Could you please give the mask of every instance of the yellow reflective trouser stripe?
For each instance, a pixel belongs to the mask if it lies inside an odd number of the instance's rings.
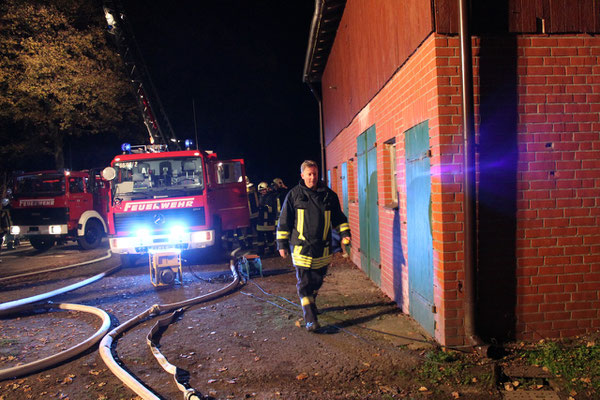
[[[325,257],[329,255],[330,248],[329,247],[325,247],[323,254],[323,257]]]
[[[301,249],[302,251],[302,246],[296,245],[294,247],[293,254],[298,255],[300,255]]]
[[[293,264],[296,266],[308,268],[320,268],[330,264],[332,257],[333,256],[329,255],[322,257],[315,258],[298,254],[297,255],[295,251],[292,255]]]
[[[298,209],[297,223],[297,227],[296,228],[299,234],[298,239],[301,240],[306,240],[306,239],[303,234],[304,218],[304,209]]]
[[[285,240],[289,239],[290,232],[288,231],[277,231],[276,235],[276,239],[281,240]]]
[[[256,228],[257,231],[273,231],[275,230],[275,226],[271,225],[266,225],[266,224],[264,225],[257,225]]]
[[[279,198],[277,198],[277,212],[280,213],[281,211],[281,202]]]
[[[331,211],[325,211],[324,219],[325,218],[324,224],[324,228],[322,240],[326,240],[328,235],[331,223]]]
[[[339,225],[338,230],[340,233],[345,231],[350,230],[350,227],[348,223],[343,223]]]
[[[302,306],[306,306],[310,304],[314,303],[314,298],[311,296],[301,297],[301,304]]]

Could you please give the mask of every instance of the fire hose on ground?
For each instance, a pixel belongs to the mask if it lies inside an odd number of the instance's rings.
[[[54,272],[62,270],[81,266],[97,262],[102,261],[111,257],[112,253],[109,249],[105,255],[96,259],[90,260],[83,262],[55,268],[49,269],[48,270],[34,271],[17,275],[14,275],[0,278],[0,282],[36,275],[47,273]]]
[[[155,305],[108,332],[111,324],[110,317],[106,312],[98,308],[84,305],[65,303],[57,303],[39,304],[39,302],[93,283],[118,270],[121,266],[116,267],[80,282],[46,293],[0,304],[0,316],[42,308],[47,310],[56,309],[87,312],[99,316],[102,320],[102,324],[95,334],[83,342],[57,354],[26,364],[0,370],[0,380],[18,377],[42,370],[53,366],[82,353],[100,341],[99,352],[104,362],[116,376],[138,395],[144,399],[160,399],[153,393],[126,371],[117,363],[112,354],[112,347],[114,339],[146,319],[174,311],[171,316],[159,320],[151,330],[147,337],[147,342],[153,354],[163,369],[173,375],[178,389],[183,392],[184,400],[192,400],[201,398],[197,392],[189,386],[189,373],[169,363],[158,349],[158,339],[162,330],[175,320],[177,316],[191,306],[203,302],[215,299],[233,290],[240,282],[240,277],[236,268],[236,253],[241,249],[237,249],[231,254],[230,267],[234,280],[219,290],[177,303]],[[106,259],[106,257],[56,269],[58,270]]]
[[[144,400],[159,400],[160,398],[136,379],[117,363],[111,351],[113,340],[147,318],[156,316],[176,310],[172,315],[157,322],[148,335],[147,340],[153,354],[163,369],[173,375],[178,388],[182,391],[185,400],[193,400],[202,398],[195,390],[189,386],[186,372],[169,363],[158,349],[156,335],[160,330],[172,322],[178,314],[190,306],[217,298],[234,289],[241,281],[235,265],[235,258],[231,259],[230,266],[234,279],[231,283],[216,291],[181,302],[161,305],[155,305],[120,325],[107,334],[100,343],[99,351],[103,360],[110,370],[128,387]]]
[[[0,370],[0,381],[2,380],[21,376],[48,368],[73,357],[85,351],[97,343],[106,333],[110,327],[110,318],[106,312],[98,308],[89,306],[66,303],[60,303],[56,304],[50,303],[42,305],[38,304],[39,302],[93,283],[118,270],[119,266],[74,284],[49,292],[34,296],[0,304],[0,317],[5,315],[37,309],[41,307],[47,310],[56,309],[87,312],[99,316],[102,320],[102,325],[95,334],[83,342],[57,354],[29,363],[22,365]],[[63,267],[57,269],[63,269],[98,261],[106,259],[106,256],[97,259],[88,261]]]
[[[95,345],[106,333],[109,330],[111,323],[109,315],[104,311],[98,308],[79,304],[61,303],[57,304],[47,304],[42,306],[48,310],[57,309],[87,312],[99,316],[102,320],[102,324],[95,334],[90,337],[86,340],[66,350],[51,356],[22,365],[0,370],[0,381],[6,379],[21,376],[48,368],[73,357],[85,351]],[[34,305],[31,309],[37,308]]]

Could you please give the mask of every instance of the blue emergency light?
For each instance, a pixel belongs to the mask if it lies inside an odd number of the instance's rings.
[[[122,151],[125,153],[130,153],[131,149],[131,144],[129,143],[123,143],[121,147]]]
[[[190,139],[186,139],[185,142],[186,151],[187,150],[189,150],[193,143],[194,142]]]

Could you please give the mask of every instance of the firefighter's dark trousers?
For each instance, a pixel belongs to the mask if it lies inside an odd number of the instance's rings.
[[[317,322],[317,309],[315,301],[318,291],[321,287],[325,276],[327,272],[327,266],[317,269],[306,268],[300,267],[296,267],[297,285],[297,289],[303,311],[305,322]]]

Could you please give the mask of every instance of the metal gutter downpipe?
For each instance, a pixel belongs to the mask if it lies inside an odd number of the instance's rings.
[[[475,324],[476,262],[477,258],[476,239],[476,215],[475,188],[476,182],[475,153],[474,148],[475,138],[474,121],[472,55],[472,49],[471,36],[469,28],[469,18],[470,0],[458,0],[459,6],[459,31],[460,49],[462,113],[464,163],[463,167],[464,179],[463,211],[464,231],[464,276],[465,284],[464,307],[464,323],[465,335],[469,344],[475,347],[478,352],[482,352],[483,342],[477,335],[475,331]]]
[[[319,111],[319,122],[321,165],[321,179],[326,182],[326,159],[324,133],[324,122],[323,113],[322,94],[315,85],[315,83],[310,81],[309,74],[311,57],[314,53],[317,43],[317,39],[319,28],[320,19],[324,5],[324,0],[315,0],[315,10],[313,14],[307,51],[305,58],[305,62],[303,74],[303,80],[309,87],[317,101]]]
[[[326,169],[326,153],[324,133],[324,129],[323,106],[322,99],[317,92],[313,82],[307,82],[308,86],[315,97],[317,101],[318,105],[319,119],[319,136],[320,140],[321,170],[321,179],[328,184],[327,177],[325,173]]]

